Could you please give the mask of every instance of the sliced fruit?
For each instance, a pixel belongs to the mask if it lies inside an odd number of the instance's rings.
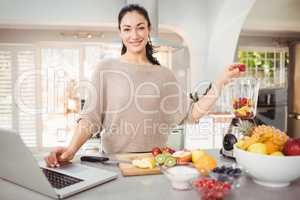
[[[167,157],[171,156],[170,155],[164,154],[160,154],[156,156],[155,155],[155,160],[158,164],[163,165],[165,162]]]
[[[243,106],[249,107],[247,106],[248,104],[248,98],[244,98],[246,97],[242,98],[241,97],[240,104]]]
[[[241,107],[238,111],[240,115],[244,116],[248,115],[246,114],[251,112],[251,108],[248,107],[248,106],[245,106]]]
[[[176,165],[177,161],[176,163],[176,158],[175,158],[171,156],[167,157],[164,163],[164,166],[168,167],[172,167]]]
[[[248,119],[249,119],[253,117],[253,103],[250,98],[244,97],[240,97],[242,98],[235,99],[234,98],[232,102],[233,112],[237,118]]]
[[[146,169],[146,168],[151,169],[156,167],[156,161],[154,159],[150,158],[144,158],[142,159],[137,159],[132,161],[132,164],[137,167],[139,168]]]
[[[179,163],[190,162],[192,161],[192,153],[189,151],[177,151],[171,155],[176,158]]]

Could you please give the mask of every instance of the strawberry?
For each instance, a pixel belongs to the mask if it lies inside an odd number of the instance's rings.
[[[232,69],[234,69],[238,68],[239,70],[239,72],[245,72],[246,70],[246,65],[242,63],[236,63],[238,64],[233,64],[232,67]]]
[[[246,65],[244,64],[238,64],[239,71],[241,72],[245,72],[246,68]]]
[[[248,104],[248,99],[244,97],[245,98],[241,98],[240,100],[240,104],[243,106],[247,106]]]
[[[162,152],[159,147],[154,147],[152,150],[152,154],[154,157],[157,156],[157,155],[162,153]]]

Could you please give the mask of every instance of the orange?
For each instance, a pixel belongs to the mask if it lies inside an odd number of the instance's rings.
[[[280,150],[280,146],[274,143],[273,141],[269,140],[265,142],[267,153],[267,154],[271,154]]]
[[[195,168],[203,175],[206,176],[208,175],[210,171],[217,167],[217,162],[214,157],[208,154],[204,155],[194,163]]]

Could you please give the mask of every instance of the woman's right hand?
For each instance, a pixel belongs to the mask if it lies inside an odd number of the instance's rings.
[[[53,149],[48,156],[47,155],[44,159],[48,167],[58,167],[67,163],[72,160],[76,152],[71,150],[71,149],[63,147],[58,147],[54,149]]]

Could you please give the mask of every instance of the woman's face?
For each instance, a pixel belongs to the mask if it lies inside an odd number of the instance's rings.
[[[120,24],[120,36],[123,42],[127,49],[127,51],[134,53],[140,53],[144,51],[148,40],[149,32],[148,24],[144,16],[135,11],[131,11],[133,12],[127,12],[123,17]]]

